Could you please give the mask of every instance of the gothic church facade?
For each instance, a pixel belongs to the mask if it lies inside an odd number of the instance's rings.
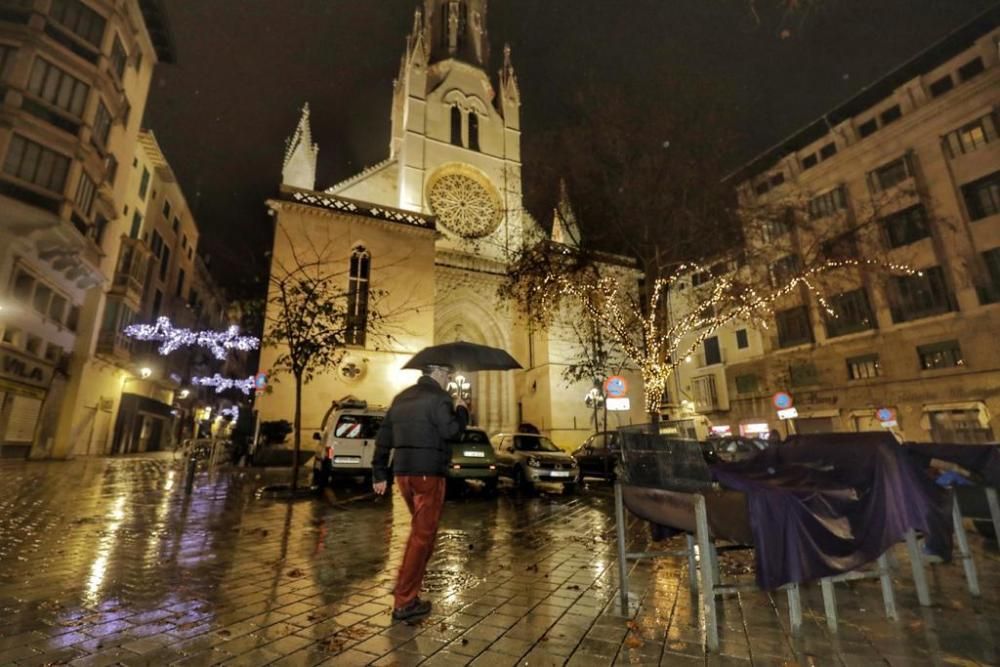
[[[375,404],[388,404],[394,394],[415,380],[414,372],[400,370],[407,359],[424,346],[462,339],[507,349],[525,366],[523,372],[477,372],[468,375],[475,422],[490,433],[514,429],[520,422],[532,422],[566,449],[579,444],[593,428],[591,411],[584,402],[590,383],[569,387],[562,378],[563,368],[574,359],[573,343],[565,333],[529,331],[512,307],[495,296],[510,257],[526,244],[545,238],[542,227],[522,208],[520,94],[509,47],[505,47],[495,87],[488,72],[490,57],[486,26],[487,0],[428,0],[417,10],[394,87],[389,152],[387,159],[342,182],[319,191],[315,182],[318,148],[312,141],[308,106],[287,146],[280,194],[268,201],[276,226],[271,273],[322,247],[331,261],[343,263],[345,278],[387,294],[380,307],[394,319],[392,341],[375,346],[361,337],[335,372],[313,379],[304,393],[303,430],[316,430],[332,401],[352,394]],[[257,400],[262,419],[292,419],[292,382],[285,380]],[[641,384],[632,377],[633,411],[612,414],[609,427],[642,419]],[[570,213],[554,219],[553,239],[571,244],[580,237]],[[260,368],[266,371],[279,351],[264,349]]]

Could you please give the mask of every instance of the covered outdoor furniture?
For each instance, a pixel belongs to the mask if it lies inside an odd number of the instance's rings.
[[[950,559],[954,504],[950,491],[937,487],[887,432],[796,436],[746,462],[706,465],[697,442],[671,440],[654,433],[622,432],[623,468],[615,502],[656,526],[654,534],[695,533],[702,558],[700,569],[709,649],[718,645],[714,613],[714,595],[737,589],[718,584],[714,558],[713,537],[754,546],[757,587],[766,590],[782,589],[788,591],[793,630],[802,616],[798,606],[798,584],[818,580],[822,583],[827,622],[833,631],[837,626],[834,582],[851,579],[880,578],[887,617],[897,618],[886,551],[901,541],[907,545],[920,604],[931,603],[917,534],[923,535],[928,550],[946,560]],[[651,553],[629,554],[620,546],[624,592],[626,559],[655,556]],[[957,527],[962,556],[966,555],[967,545],[961,526]],[[619,539],[624,541],[623,516],[619,517]],[[861,571],[862,566],[876,561],[874,570]],[[688,537],[689,550],[695,541]]]

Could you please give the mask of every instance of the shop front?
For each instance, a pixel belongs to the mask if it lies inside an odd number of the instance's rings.
[[[40,416],[52,382],[54,367],[31,356],[3,346],[0,350],[0,458],[25,458],[29,456],[38,431]]]
[[[111,454],[123,454],[169,450],[173,448],[177,433],[175,427],[180,411],[173,407],[173,391],[146,380],[133,380],[126,384],[126,390],[122,393],[119,411],[115,425]]]

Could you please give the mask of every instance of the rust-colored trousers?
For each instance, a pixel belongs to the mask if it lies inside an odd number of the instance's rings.
[[[398,576],[394,594],[395,609],[401,608],[417,597],[420,591],[427,565],[432,553],[444,502],[446,481],[443,477],[415,475],[397,475],[395,479],[400,492],[408,507],[412,517],[411,528]]]

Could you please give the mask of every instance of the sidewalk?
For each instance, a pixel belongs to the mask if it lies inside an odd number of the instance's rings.
[[[842,630],[837,638],[827,633],[818,586],[804,592],[805,626],[799,638],[788,634],[784,596],[755,592],[727,598],[721,606],[722,655],[705,656],[684,562],[666,559],[633,567],[630,585],[637,606],[632,619],[618,616],[611,499],[606,489],[571,497],[519,497],[513,494],[448,502],[425,590],[435,609],[430,617],[415,624],[390,621],[391,589],[409,524],[404,503],[387,499],[334,505],[318,500],[285,503],[253,498],[257,483],[251,474],[201,474],[192,498],[183,496],[183,471],[157,459],[104,459],[4,467],[0,508],[0,664],[32,665],[61,662],[77,665],[467,665],[746,665],[997,664],[1000,632],[1000,557],[973,538],[984,598],[970,599],[958,564],[935,566],[930,574],[936,608],[919,609],[902,549],[895,581],[901,621],[884,621],[877,581],[838,586]],[[629,528],[636,549],[645,542],[646,528],[635,521]],[[744,572],[748,561],[722,558],[725,571]]]

